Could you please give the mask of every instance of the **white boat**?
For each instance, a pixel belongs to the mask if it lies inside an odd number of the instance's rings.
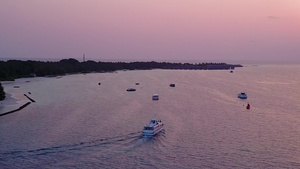
[[[152,119],[149,124],[145,126],[142,133],[143,133],[143,136],[153,136],[157,134],[158,133],[163,130],[163,126],[164,124],[160,121],[162,120]]]
[[[159,100],[159,95],[158,94],[154,94],[152,97],[152,100]]]
[[[238,93],[238,98],[243,99],[247,99],[247,97],[246,93],[240,93],[239,95]]]

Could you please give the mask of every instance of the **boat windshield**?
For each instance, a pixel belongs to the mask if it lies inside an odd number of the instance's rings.
[[[144,127],[144,130],[153,130],[155,128],[151,127]]]

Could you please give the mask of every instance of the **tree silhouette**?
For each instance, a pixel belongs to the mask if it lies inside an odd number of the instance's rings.
[[[0,84],[0,101],[4,100],[5,98],[5,93],[1,83]]]
[[[188,63],[180,63],[158,62],[153,61],[149,62],[99,62],[91,61],[79,62],[78,60],[71,58],[67,59],[63,59],[58,62],[49,62],[35,61],[27,60],[29,61],[10,60],[5,62],[0,60],[0,81],[8,81],[13,80],[17,78],[29,77],[40,76],[54,76],[75,73],[103,72],[106,72],[120,70],[139,70],[162,69],[193,69],[197,70],[206,69],[232,69],[236,67],[243,67],[240,65],[232,65],[224,63],[200,63],[196,64]]]

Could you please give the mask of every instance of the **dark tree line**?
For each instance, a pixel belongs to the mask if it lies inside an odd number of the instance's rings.
[[[4,100],[5,98],[5,93],[1,83],[0,84],[0,101]]]
[[[185,63],[154,62],[155,61],[147,62],[132,62],[128,63],[124,62],[97,62],[93,61],[79,62],[78,60],[70,58],[71,59],[64,59],[57,62],[50,62],[34,61],[30,60],[26,61],[14,60],[4,61],[0,61],[0,81],[6,81],[13,80],[17,78],[27,77],[42,76],[53,76],[74,73],[102,72],[106,72],[120,70],[137,70],[162,69],[231,69],[235,67],[241,67],[241,65],[229,65],[225,63],[201,63],[197,64]]]

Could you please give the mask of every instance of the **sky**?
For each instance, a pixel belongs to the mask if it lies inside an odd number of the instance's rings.
[[[147,60],[162,61],[229,61],[300,62],[300,0],[0,0],[0,58],[37,59],[56,59],[71,58],[82,59],[83,53],[87,59],[96,60],[123,60],[142,61]]]

